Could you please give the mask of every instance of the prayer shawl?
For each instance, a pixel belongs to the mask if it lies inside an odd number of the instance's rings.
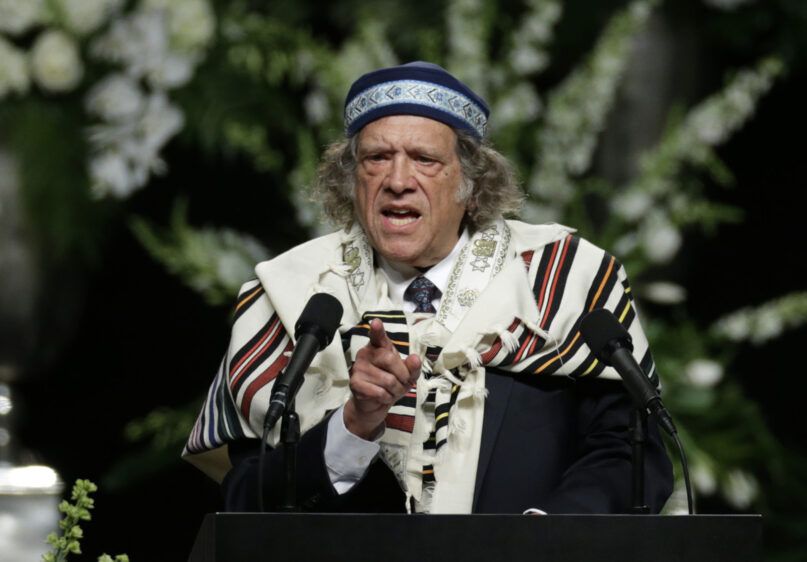
[[[416,386],[389,411],[381,444],[381,458],[395,473],[406,496],[431,513],[467,513],[471,511],[486,393],[485,368],[537,376],[596,377],[618,378],[616,371],[598,361],[582,340],[578,326],[583,315],[596,308],[609,308],[632,335],[636,359],[653,382],[659,384],[654,363],[636,314],[625,270],[611,255],[573,234],[573,230],[558,224],[532,225],[516,221],[499,221],[475,233],[460,252],[436,315],[405,314],[390,302],[385,276],[374,265],[373,250],[359,226],[312,240],[256,267],[257,280],[244,284],[235,308],[231,342],[182,454],[210,475],[223,473],[209,453],[236,439],[260,437],[275,377],[284,369],[293,346],[293,327],[307,300],[318,291],[333,294],[344,306],[340,335],[313,360],[295,401],[304,432],[349,400],[349,370],[359,349],[368,344],[369,321],[379,317],[402,358],[413,352],[423,359],[423,373]],[[268,445],[276,446],[280,429],[276,426]]]

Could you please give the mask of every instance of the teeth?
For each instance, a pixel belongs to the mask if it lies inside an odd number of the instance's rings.
[[[393,226],[404,226],[416,221],[420,218],[419,214],[413,210],[404,208],[405,209],[389,209],[382,212]]]
[[[396,226],[403,226],[411,223],[418,219],[413,217],[404,218],[400,218],[388,217],[389,221]]]

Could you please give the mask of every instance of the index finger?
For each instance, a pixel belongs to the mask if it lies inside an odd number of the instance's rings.
[[[369,336],[371,345],[377,348],[382,348],[393,347],[392,343],[389,339],[383,327],[383,323],[379,318],[374,318],[370,324]]]

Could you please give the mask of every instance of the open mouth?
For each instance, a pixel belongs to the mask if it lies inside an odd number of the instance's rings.
[[[393,226],[405,226],[414,222],[420,218],[420,214],[412,210],[406,209],[396,209],[398,210],[389,209],[381,212]]]

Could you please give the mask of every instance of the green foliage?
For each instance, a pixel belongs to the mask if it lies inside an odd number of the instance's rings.
[[[169,229],[161,229],[152,225],[145,219],[138,217],[130,218],[130,226],[137,238],[150,253],[189,286],[203,294],[207,302],[213,306],[228,303],[244,282],[254,278],[253,268],[255,264],[268,258],[270,253],[253,237],[227,229],[194,229],[187,223],[187,201],[181,200],[174,205]]]
[[[53,551],[43,555],[42,559],[46,562],[63,562],[67,559],[69,554],[81,554],[80,541],[83,537],[83,530],[78,524],[82,521],[89,521],[91,517],[90,512],[94,507],[94,499],[89,496],[98,489],[94,483],[88,480],[79,479],[75,482],[71,495],[72,504],[64,499],[59,505],[59,511],[63,513],[64,517],[59,523],[61,534],[54,532],[47,537],[46,543],[53,547]],[[113,559],[104,553],[98,560],[102,562],[128,562],[129,558],[125,554],[117,556]]]
[[[5,141],[18,162],[23,186],[21,193],[28,222],[47,258],[58,261],[77,256],[91,261],[98,258],[101,239],[98,234],[110,214],[107,207],[92,200],[88,192],[83,148],[85,144],[80,116],[82,111],[76,100],[47,100],[41,103],[29,98],[10,103],[0,103],[0,140]]]
[[[758,346],[779,336],[785,331],[799,328],[807,323],[807,292],[799,292],[786,295],[755,307],[745,307],[730,314],[718,320],[711,328],[711,334],[735,342],[749,341]]]
[[[534,159],[538,164],[528,184],[528,191],[537,196],[541,202],[550,206],[568,204],[575,195],[573,177],[579,177],[589,169],[598,134],[602,131],[609,111],[613,105],[617,89],[630,55],[634,38],[648,18],[653,2],[637,1],[613,17],[605,28],[591,53],[548,97],[545,121],[538,134],[538,152]]]
[[[138,451],[118,460],[109,470],[105,476],[103,484],[111,490],[118,490],[156,474],[177,464],[177,452],[181,450],[192,428],[199,411],[199,400],[197,399],[180,408],[172,408],[162,407],[149,412],[145,417],[133,420],[126,425],[124,432],[126,438],[133,443],[145,443],[145,447]]]

